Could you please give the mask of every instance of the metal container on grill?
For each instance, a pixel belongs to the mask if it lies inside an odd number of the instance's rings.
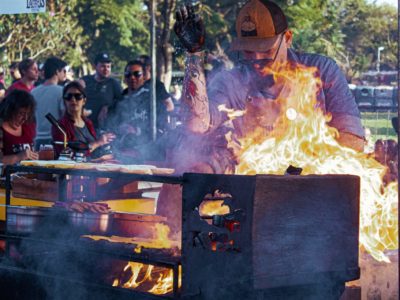
[[[39,227],[43,224],[45,218],[49,216],[52,208],[40,207],[14,206],[7,206],[7,233],[24,234],[29,234],[37,231]]]
[[[113,216],[112,234],[122,236],[138,237],[147,238],[154,238],[156,234],[156,224],[161,222],[165,222],[167,218],[160,216],[156,215],[144,214],[131,213],[115,212]]]
[[[109,233],[112,225],[113,215],[112,213],[102,213],[84,212],[82,213],[78,212],[72,211],[68,213],[69,223],[77,230],[83,233],[92,234],[104,234]]]

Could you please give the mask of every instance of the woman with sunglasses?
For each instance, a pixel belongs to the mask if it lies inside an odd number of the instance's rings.
[[[86,102],[86,96],[84,88],[79,81],[72,81],[65,86],[63,90],[63,99],[65,107],[65,114],[59,121],[67,136],[67,142],[74,141],[81,142],[88,145],[89,151],[86,153],[89,157],[96,149],[109,143],[115,138],[115,135],[111,133],[104,134],[97,138],[93,123],[83,115],[83,109]],[[64,141],[64,134],[57,128],[53,126],[52,129],[52,133],[53,141]],[[62,151],[62,146],[56,145],[55,147],[58,154]]]
[[[38,154],[33,151],[33,144],[36,133],[36,124],[34,123],[35,101],[31,94],[22,90],[14,90],[5,98],[1,105],[0,112],[1,127],[0,134],[3,145],[1,151],[3,156],[2,163],[6,165],[14,164],[27,159],[38,160]]]

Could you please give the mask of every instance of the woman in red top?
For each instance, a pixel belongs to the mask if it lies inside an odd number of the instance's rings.
[[[89,155],[96,149],[111,142],[115,137],[115,135],[111,133],[107,133],[102,135],[97,139],[95,130],[92,122],[88,118],[84,117],[83,112],[84,105],[86,104],[86,95],[83,86],[77,81],[72,81],[65,86],[63,90],[63,96],[65,108],[66,108],[64,116],[59,121],[67,136],[67,141],[78,141],[87,144],[89,147]],[[52,129],[52,133],[53,141],[64,141],[64,135],[59,129],[53,126]],[[62,151],[63,147],[59,145],[56,145],[56,150],[58,154]]]
[[[4,165],[17,163],[23,160],[30,159],[34,160],[38,159],[38,154],[33,151],[33,144],[36,133],[36,125],[34,122],[35,100],[31,94],[22,90],[13,90],[4,100],[1,106],[0,113],[0,117],[2,121],[1,130],[3,144],[2,151],[3,157],[2,161]]]

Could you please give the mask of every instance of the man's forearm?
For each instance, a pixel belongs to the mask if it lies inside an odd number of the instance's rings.
[[[209,127],[210,121],[209,104],[207,95],[205,74],[204,69],[204,53],[199,52],[197,53],[187,53],[185,65],[185,74],[183,86],[183,93],[182,98],[186,113],[185,118],[185,126],[191,131],[197,133],[203,133],[207,131]]]
[[[347,146],[345,147],[351,148],[359,152],[363,152],[365,143],[363,138],[357,136],[349,133],[344,132],[340,132],[338,137],[337,140],[342,146]]]

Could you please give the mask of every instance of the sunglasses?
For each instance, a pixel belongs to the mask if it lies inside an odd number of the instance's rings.
[[[273,57],[269,58],[259,59],[243,59],[238,62],[244,65],[251,66],[257,65],[261,68],[263,68],[272,63],[275,62],[275,61],[280,50],[284,35],[285,35],[285,32],[283,32],[281,36],[280,41]]]
[[[65,95],[64,94],[64,99],[68,101],[72,101],[70,100],[75,99],[77,101],[81,101],[84,97],[84,95],[80,93],[69,93]]]
[[[139,78],[144,74],[140,71],[135,71],[133,72],[127,71],[123,74],[125,74],[125,77],[129,78],[129,77],[133,76],[137,78]]]

